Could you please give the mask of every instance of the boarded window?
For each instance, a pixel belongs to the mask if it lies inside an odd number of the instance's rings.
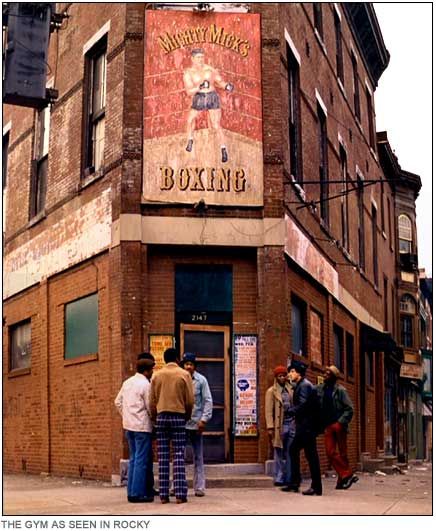
[[[312,309],[310,312],[310,349],[311,357],[312,361],[322,365],[323,361],[322,350],[323,346],[322,325],[322,316]]]
[[[65,360],[98,352],[98,295],[96,293],[70,303],[65,306]]]
[[[27,320],[10,327],[10,370],[29,368],[31,363],[31,320]]]

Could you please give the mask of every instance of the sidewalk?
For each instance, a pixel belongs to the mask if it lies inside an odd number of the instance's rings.
[[[359,474],[360,480],[347,491],[335,491],[335,478],[323,479],[324,493],[323,497],[308,497],[293,493],[285,493],[274,487],[234,489],[214,488],[208,489],[205,498],[196,498],[189,493],[188,504],[175,505],[174,498],[169,505],[162,505],[157,497],[151,504],[128,504],[125,487],[115,487],[101,482],[26,475],[3,475],[3,516],[20,515],[210,515],[432,515],[432,465],[427,463],[408,470],[405,474],[379,477],[374,475]],[[307,479],[302,486],[308,488]]]

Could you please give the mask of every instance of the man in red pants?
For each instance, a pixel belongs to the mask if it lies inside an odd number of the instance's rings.
[[[350,488],[352,484],[358,481],[358,477],[351,470],[347,456],[347,437],[348,427],[353,415],[353,406],[346,390],[343,386],[337,383],[340,371],[333,365],[326,368],[324,376],[324,383],[318,386],[318,391],[320,399],[322,411],[321,417],[324,421],[325,431],[324,431],[326,454],[331,464],[338,474],[338,478],[336,489],[346,489]]]

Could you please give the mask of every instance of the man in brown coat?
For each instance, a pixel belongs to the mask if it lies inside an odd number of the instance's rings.
[[[177,503],[185,503],[187,499],[187,486],[184,457],[185,453],[186,438],[185,429],[186,421],[190,419],[194,403],[193,385],[191,375],[178,365],[178,353],[174,348],[168,348],[164,354],[165,366],[155,373],[151,383],[150,396],[150,409],[152,420],[156,419],[156,423],[159,469],[159,492],[162,503],[169,503],[169,479],[170,441],[172,441],[173,451],[173,483]]]
[[[295,433],[295,422],[286,413],[292,405],[293,390],[287,379],[287,369],[283,366],[279,366],[274,369],[275,383],[267,390],[265,400],[265,407],[266,423],[268,434],[274,449],[274,485],[277,486],[289,485],[291,473],[290,460],[290,449]]]

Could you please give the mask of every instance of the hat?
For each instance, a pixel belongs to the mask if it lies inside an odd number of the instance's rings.
[[[336,366],[332,365],[330,366],[328,366],[327,368],[337,379],[339,376],[340,372],[338,368]]]
[[[304,363],[297,360],[294,360],[291,362],[290,369],[294,369],[297,372],[302,376],[304,376],[306,372],[307,368],[307,365]]]
[[[194,363],[192,364],[196,365],[196,358],[195,354],[189,352],[185,352],[182,359],[181,363],[182,367],[186,362]]]
[[[287,371],[286,367],[282,366],[277,366],[274,370],[273,372],[275,377],[279,375],[280,374],[287,374],[288,371]]]

